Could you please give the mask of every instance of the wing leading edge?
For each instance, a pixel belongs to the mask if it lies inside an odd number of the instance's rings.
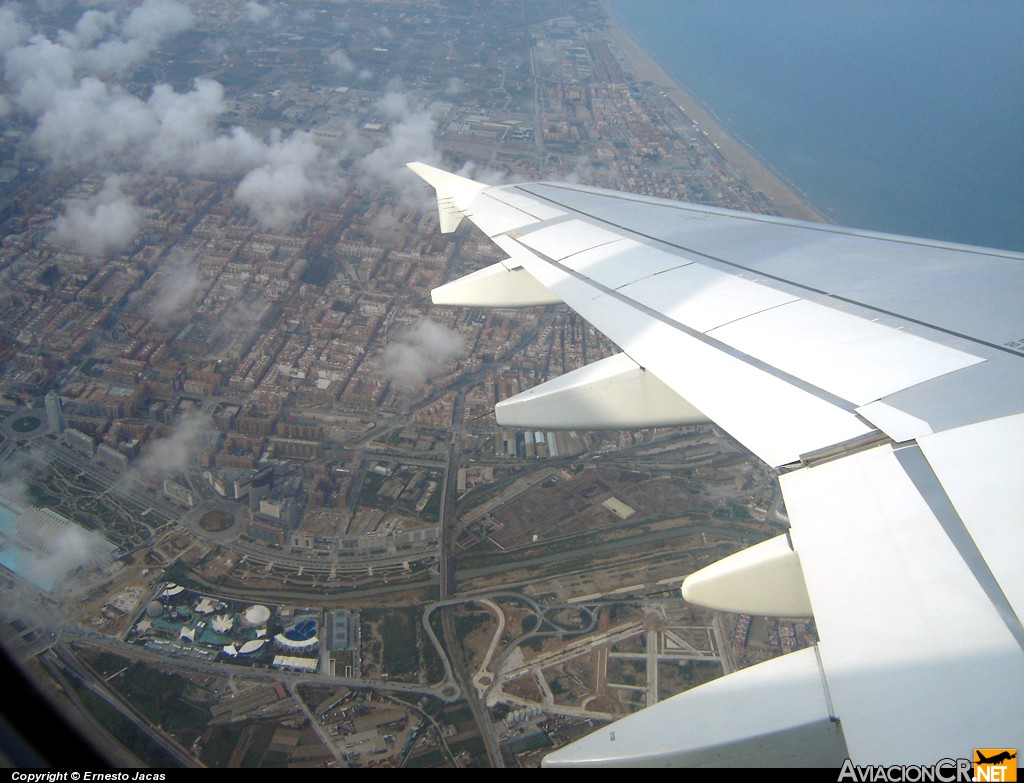
[[[786,536],[744,551],[686,578],[682,594],[695,603],[729,612],[814,617],[821,641],[814,647],[738,672],[634,714],[548,756],[544,764],[673,765],[835,764],[847,755],[858,763],[927,763],[968,753],[975,745],[1016,747],[1024,733],[1024,703],[1009,694],[1024,693],[1024,570],[1018,565],[1024,542],[1024,255],[755,215],[567,184],[537,183],[489,187],[416,162],[409,166],[437,189],[442,231],[453,231],[467,217],[509,256],[505,261],[434,290],[436,303],[507,307],[564,301],[620,347],[622,353],[500,402],[495,415],[506,426],[604,429],[712,421],[778,471],[792,527]]]

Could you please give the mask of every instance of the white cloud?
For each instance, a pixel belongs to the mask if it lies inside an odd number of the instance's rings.
[[[328,56],[328,63],[337,69],[343,74],[348,75],[353,73],[357,68],[343,49],[337,49]]]
[[[414,160],[436,164],[440,162],[441,157],[435,143],[437,124],[429,112],[412,112],[390,126],[385,142],[358,161],[355,168],[361,174],[364,185],[371,187],[383,183],[399,191],[404,199],[409,190],[408,185],[416,180],[404,164]],[[420,200],[418,194],[415,198],[415,204],[419,204]]]
[[[34,149],[57,168],[91,168],[108,165],[116,160],[124,161],[125,156],[146,146],[159,130],[159,118],[146,104],[115,86],[111,87],[99,79],[87,77],[74,87],[57,89],[50,107],[43,113],[31,138]]]
[[[478,164],[473,161],[468,161],[454,173],[467,178],[469,178],[492,186],[505,184],[507,177],[507,173],[502,171]]]
[[[57,92],[73,88],[77,75],[108,76],[125,73],[136,67],[166,39],[191,27],[195,19],[187,7],[173,0],[146,0],[128,14],[119,27],[114,12],[86,11],[80,18],[73,31],[60,30],[54,41],[41,34],[31,35],[25,43],[24,26],[10,10],[0,14],[0,24],[8,23],[12,27],[0,33],[0,49],[4,54],[4,76],[15,92],[14,101],[19,109],[33,115],[39,115],[53,106]]]
[[[58,40],[61,44],[70,49],[88,49],[100,41],[109,32],[116,29],[116,14],[112,11],[87,10],[78,21],[73,32],[62,30],[58,32]]]
[[[197,79],[188,91],[177,92],[168,84],[156,84],[147,99],[118,85],[117,76],[134,66],[162,40],[191,26],[193,14],[176,0],[146,0],[127,16],[110,11],[86,10],[74,26],[51,37],[34,35],[7,6],[0,10],[0,20],[10,24],[0,31],[0,46],[7,47],[3,61],[8,93],[0,98],[0,117],[19,111],[37,119],[29,141],[35,153],[56,169],[111,173],[152,172],[236,179],[235,197],[265,229],[282,230],[316,204],[340,196],[347,184],[340,175],[343,160],[365,188],[391,187],[401,195],[404,207],[420,207],[420,194],[409,187],[416,179],[404,168],[409,159],[437,163],[442,159],[434,141],[438,125],[430,109],[417,108],[396,79],[374,107],[389,122],[384,135],[360,133],[351,117],[336,120],[334,143],[324,146],[315,143],[311,134],[299,131],[286,136],[277,130],[264,139],[239,126],[224,130],[219,122],[227,107],[222,85],[210,79]],[[98,205],[72,204],[53,234],[55,241],[71,244],[69,221],[94,224]],[[126,200],[103,202],[103,211],[117,218],[113,226],[128,230],[136,213]],[[346,74],[356,74],[356,67],[342,49],[335,49],[327,61]],[[107,232],[111,242],[83,240],[95,253],[121,245],[117,232]],[[269,7],[253,2],[246,10],[260,18]]]
[[[424,318],[415,323],[411,328],[402,332],[387,345],[381,357],[382,371],[397,387],[407,389],[419,387],[431,377],[443,371],[449,361],[463,352],[465,348],[465,341],[459,332],[429,319]]]
[[[84,199],[72,199],[67,203],[64,213],[53,220],[52,229],[46,238],[50,243],[69,247],[88,256],[99,256],[124,249],[135,237],[142,224],[142,213],[122,191],[120,178],[112,176],[106,179],[102,190],[94,196]]]
[[[23,45],[9,50],[4,57],[4,71],[6,80],[14,89],[13,102],[21,110],[37,116],[53,105],[56,93],[60,90],[70,88],[74,83],[75,70],[74,51],[54,42],[41,35],[34,35]]]
[[[17,8],[12,5],[0,6],[0,56],[4,55],[10,50],[19,45],[31,35],[31,28],[20,19]]]
[[[34,475],[44,470],[50,459],[41,447],[31,445],[26,448],[16,449],[7,460],[0,464],[0,494],[24,507],[30,506],[37,502],[30,490],[30,481]]]
[[[269,8],[256,2],[247,2],[244,9],[246,20],[251,23],[259,23],[264,21],[271,17],[272,13]]]
[[[376,110],[382,113],[389,119],[401,119],[410,113],[409,100],[405,94],[399,92],[389,91],[374,103]]]
[[[236,340],[243,340],[254,334],[259,326],[259,319],[253,315],[261,311],[262,304],[258,298],[242,297],[230,302],[228,306],[219,313],[216,319],[211,325],[211,331],[218,336],[226,336]]]
[[[72,523],[61,528],[45,540],[45,551],[37,550],[26,551],[19,561],[19,570],[30,580],[40,584],[57,584],[80,567],[96,564],[109,555],[110,548],[103,536],[99,532],[88,531]]]
[[[152,46],[158,45],[160,41],[190,29],[194,23],[194,16],[187,6],[174,0],[145,0],[142,4],[133,9],[125,21],[123,28],[124,35],[128,38],[146,41]]]
[[[146,105],[154,117],[156,131],[147,143],[142,163],[145,168],[161,171],[183,171],[196,174],[236,176],[265,161],[268,153],[267,146],[247,131],[237,126],[227,133],[217,133],[216,120],[225,109],[223,88],[217,81],[198,79],[188,93],[177,93],[168,85],[157,85]]]
[[[243,177],[235,191],[235,198],[247,207],[263,228],[278,231],[293,222],[313,205],[340,194],[344,184],[336,165],[329,161],[323,151],[314,141],[311,134],[297,132],[286,138],[275,133],[268,146],[266,161]]]
[[[103,167],[241,178],[235,194],[265,228],[281,230],[313,205],[340,193],[344,183],[338,174],[338,161],[325,149],[317,145],[309,133],[297,132],[286,137],[275,130],[266,142],[237,126],[226,132],[218,131],[216,121],[224,109],[223,86],[212,80],[197,80],[190,91],[180,94],[165,84],[156,86],[146,102],[96,78],[86,76],[78,85],[58,90],[52,105],[41,117],[31,138],[34,149],[58,169],[94,169]],[[341,153],[355,146],[344,144]]]
[[[177,323],[188,318],[190,304],[193,296],[202,284],[202,278],[193,256],[181,251],[176,251],[169,259],[161,264],[159,269],[150,281],[155,287],[151,288],[152,297],[148,305],[148,314],[159,324]]]
[[[212,422],[209,416],[199,413],[190,413],[179,419],[174,425],[170,433],[165,437],[150,441],[143,455],[126,476],[124,480],[141,479],[155,480],[181,472],[189,465],[204,433],[210,429]]]

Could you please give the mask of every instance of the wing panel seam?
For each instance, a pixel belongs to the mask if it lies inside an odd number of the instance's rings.
[[[706,334],[727,326],[738,323],[752,317],[756,316],[784,307],[791,305],[795,302],[800,301],[799,297],[786,302],[780,302],[746,314],[716,325],[707,330]]]
[[[1018,645],[1024,650],[1024,627],[974,540],[917,442],[894,449],[894,455],[932,512],[942,528],[989,599]]]
[[[783,381],[832,405],[849,413],[855,413],[857,404],[799,378],[710,336],[674,320],[668,316],[588,277],[531,248],[526,248],[531,254],[556,268],[560,271],[590,286],[596,291],[611,297],[628,306],[721,352],[769,375]]]
[[[1022,255],[1011,251],[1003,251],[993,248],[959,246],[955,243],[945,243],[938,241],[916,240],[912,237],[870,231],[846,230],[841,226],[769,215],[760,215],[727,208],[681,202],[675,202],[659,199],[657,204],[644,198],[654,198],[626,192],[615,192],[614,196],[628,202],[695,213],[701,215],[713,215],[735,218],[754,223],[783,224],[804,230],[846,236],[870,238],[918,247],[937,247],[954,252],[989,256],[995,258],[1016,258]],[[588,214],[573,207],[566,206],[549,196],[536,193],[528,189],[531,185],[542,185],[576,193],[608,197],[608,193],[596,192],[569,186],[565,183],[541,181],[516,184],[512,186],[536,198],[540,198],[580,214]],[[613,225],[610,221],[594,218]]]
[[[638,231],[578,209],[566,206],[551,198],[528,190],[523,186],[516,186],[535,197],[544,199],[565,209],[569,209],[578,214],[629,233],[727,266],[754,274],[797,288],[808,291],[894,318],[1006,353],[1017,358],[1024,358],[1024,352],[1009,347],[984,340],[902,314],[839,295],[760,270],[701,251],[681,245]],[[856,233],[828,231],[824,229],[815,229],[811,223],[806,229],[852,236],[860,236]],[[753,220],[740,213],[727,215],[740,219]],[[898,242],[901,240],[884,238],[888,241]],[[647,203],[634,199],[624,199],[641,203]],[[994,254],[989,254],[995,257],[1004,257]]]

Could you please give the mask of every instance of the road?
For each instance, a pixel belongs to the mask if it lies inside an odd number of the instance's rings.
[[[469,705],[487,753],[489,763],[492,768],[504,768],[504,763],[496,734],[486,706],[476,695],[472,682],[472,675],[466,669],[463,648],[455,627],[453,612],[441,608],[441,622],[445,645],[451,665],[446,662],[446,672],[453,676]],[[454,436],[448,452],[448,460],[442,487],[442,499],[439,516],[441,535],[440,585],[442,602],[455,598],[456,590],[455,561],[455,521],[456,479],[459,461],[459,451]]]
[[[175,758],[183,768],[205,767],[187,750],[180,745],[175,739],[149,720],[141,711],[115,691],[107,687],[95,673],[64,646],[59,645],[44,655],[50,656],[49,663],[58,670],[70,673],[73,678],[77,678],[87,688],[128,719],[154,742]],[[83,714],[90,715],[89,711],[83,708]]]

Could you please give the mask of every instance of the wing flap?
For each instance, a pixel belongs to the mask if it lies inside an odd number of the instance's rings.
[[[541,221],[545,221],[564,216],[566,213],[538,199],[513,190],[504,189],[500,190],[491,190],[490,195],[495,199],[509,206],[519,210]]]
[[[800,378],[838,397],[862,405],[913,385],[983,361],[980,357],[908,333],[812,302],[800,300],[754,314],[709,331],[709,335],[794,377]]]
[[[971,735],[1014,744],[1016,728],[1023,724],[1020,700],[998,698],[1002,694],[1024,692],[1024,657],[1014,637],[892,447],[882,446],[780,477],[792,526],[791,537],[800,557],[821,641],[819,649],[835,714],[842,722],[851,757],[862,763],[931,763],[974,741],[965,739],[965,726],[971,727]]]
[[[541,228],[517,238],[523,245],[552,260],[561,261],[575,254],[601,246],[625,241],[621,235],[593,225],[581,220],[574,219]]]
[[[814,672],[793,679],[793,691],[817,690],[785,715],[767,702],[786,704],[777,688],[794,656],[734,674],[648,709],[549,757],[550,763],[669,764],[754,763],[781,757],[813,736],[862,763],[931,763],[978,745],[1016,747],[1024,724],[1024,709],[1013,695],[1024,692],[1024,576],[1018,560],[1024,548],[1024,405],[1019,391],[1024,350],[1024,255],[754,215],[557,183],[533,183],[472,192],[457,182],[450,202],[485,230],[509,255],[505,269],[524,268],[540,287],[572,308],[619,346],[626,356],[574,373],[516,397],[504,409],[526,411],[546,397],[556,423],[574,414],[573,396],[592,402],[583,382],[597,371],[599,388],[654,377],[769,464],[787,471],[780,477],[797,557],[749,554],[718,569],[741,571],[738,608],[749,608],[751,574],[761,571],[791,592],[800,571],[821,637]],[[596,419],[632,423],[617,414],[578,418],[581,427]],[[630,396],[612,393],[612,411]],[[825,699],[827,710],[809,710],[815,698]]]
[[[857,413],[889,436],[894,442],[901,443],[932,433],[932,429],[928,422],[924,420],[883,401],[875,401],[867,405],[858,407]]]
[[[516,188],[555,207],[616,228],[623,236],[660,242],[666,248],[731,268],[736,273],[749,273],[799,286],[811,292],[862,305],[877,313],[897,313],[911,321],[1014,350],[1024,356],[1024,312],[1019,295],[1024,285],[1024,255],[1008,251],[973,247],[766,216],[561,183],[530,183]]]
[[[919,439],[920,448],[953,505],[1010,606],[1018,629],[1024,616],[1024,569],[1020,564],[1024,549],[1024,414],[1016,414],[947,431]],[[1024,647],[1024,630],[1018,640]]]
[[[814,648],[808,648],[734,673],[683,693],[616,722],[544,758],[545,767],[582,766],[636,767],[667,766],[711,767],[788,766],[839,767],[846,753],[842,732],[831,712]]]
[[[799,300],[796,295],[695,263],[632,283],[620,289],[621,293],[685,326],[703,333],[753,314]]]
[[[620,242],[610,243],[580,252],[562,260],[565,267],[581,273],[608,289],[617,289],[628,284],[681,266],[693,264],[694,261],[627,239]]]
[[[596,291],[589,282],[535,256],[522,262],[538,281],[602,331],[639,365],[650,371],[683,398],[722,427],[771,466],[797,462],[802,454],[859,437],[873,431],[850,412],[685,332],[637,308],[631,300]]]
[[[541,223],[540,219],[521,209],[510,205],[494,197],[489,192],[479,196],[468,209],[466,214],[477,227],[490,237],[500,235],[513,230],[524,228],[533,224]]]

